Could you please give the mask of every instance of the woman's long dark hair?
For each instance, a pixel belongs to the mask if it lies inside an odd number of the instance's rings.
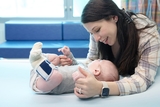
[[[118,70],[120,75],[132,75],[134,72],[134,70],[138,63],[139,58],[138,53],[139,38],[138,34],[138,30],[137,30],[133,21],[129,22],[127,21],[126,17],[127,17],[125,12],[117,7],[117,5],[111,0],[90,0],[85,7],[82,13],[81,20],[82,23],[85,23],[97,21],[102,19],[109,20],[114,17],[110,17],[112,16],[118,16],[117,29],[117,38],[120,46],[120,50],[117,57],[115,58],[113,55],[111,48],[111,46],[98,42],[99,56],[99,58],[103,59],[107,59],[113,62],[116,66]],[[132,17],[130,16],[135,14],[131,12],[128,12],[128,18]]]

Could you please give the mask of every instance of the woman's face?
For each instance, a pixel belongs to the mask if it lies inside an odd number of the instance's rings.
[[[97,42],[99,41],[104,43],[105,44],[109,44],[107,45],[113,46],[115,43],[117,39],[117,27],[116,23],[118,19],[118,17],[116,16],[107,21],[103,19],[98,21],[86,23],[84,24],[83,25],[88,32],[92,35]]]

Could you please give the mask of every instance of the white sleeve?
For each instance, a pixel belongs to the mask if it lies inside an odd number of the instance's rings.
[[[92,35],[90,35],[89,48],[87,56],[86,63],[87,64],[96,59],[98,59],[98,44],[94,39]]]

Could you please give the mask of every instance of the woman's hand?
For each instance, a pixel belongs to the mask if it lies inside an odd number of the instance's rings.
[[[67,65],[72,65],[72,60],[66,56],[64,55],[59,55],[60,61],[60,63],[62,66]]]
[[[79,66],[79,71],[86,77],[84,78],[80,78],[75,82],[75,86],[74,91],[75,95],[80,98],[88,98],[96,96],[94,95],[99,95],[101,92],[102,87],[102,83],[95,78],[91,73],[85,71],[81,68]]]

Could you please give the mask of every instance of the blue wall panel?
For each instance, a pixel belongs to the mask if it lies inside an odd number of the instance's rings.
[[[66,40],[89,40],[89,34],[81,24],[80,22],[64,22],[63,25],[63,39]]]
[[[39,22],[40,23],[35,23],[27,22],[29,23],[20,22],[14,23],[16,22],[10,21],[5,23],[5,34],[6,40],[62,40],[62,25],[61,21],[60,23],[47,23],[49,22],[45,23]]]

